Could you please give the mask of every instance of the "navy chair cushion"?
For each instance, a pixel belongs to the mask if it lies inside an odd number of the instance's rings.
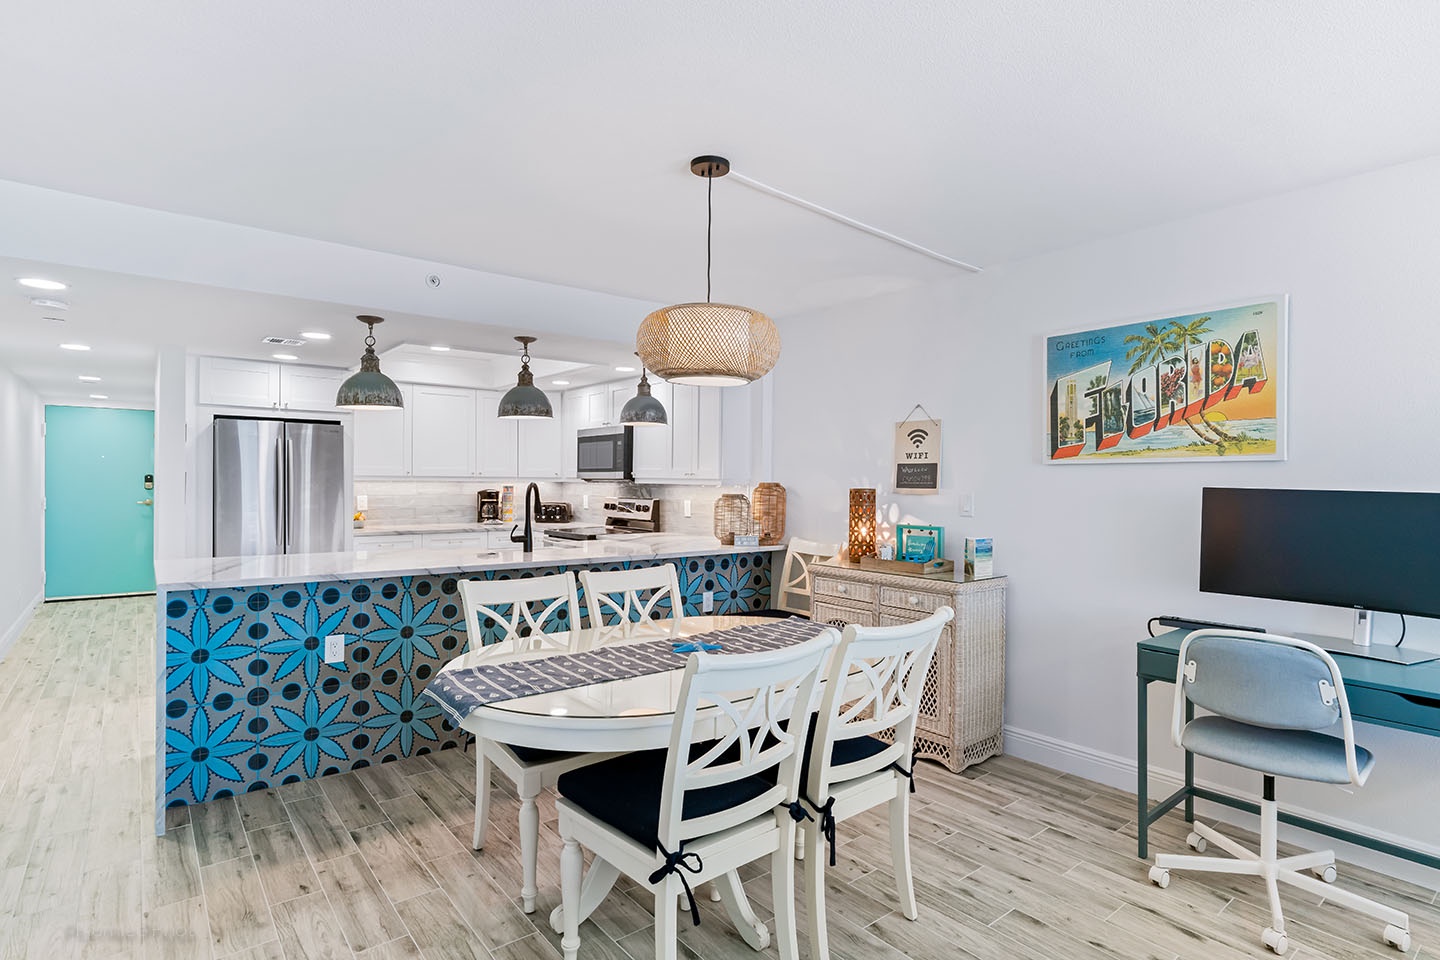
[[[625,834],[647,848],[658,849],[658,825],[667,751],[662,749],[626,754],[562,774],[557,783],[558,793],[588,814]],[[773,788],[774,780],[751,775],[731,783],[685,792],[683,814],[686,819],[710,815],[755,799]],[[700,756],[713,745],[712,741],[692,745],[691,758]]]
[[[504,745],[522,762],[528,764],[537,764],[567,758],[573,756],[574,752],[557,751],[509,744]]]

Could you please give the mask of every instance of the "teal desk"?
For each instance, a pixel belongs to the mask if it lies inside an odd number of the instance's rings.
[[[1440,737],[1440,661],[1404,665],[1340,655],[1334,657],[1341,671],[1353,720]],[[1137,647],[1137,739],[1138,857],[1147,858],[1148,825],[1183,802],[1186,821],[1194,822],[1194,799],[1202,799],[1258,814],[1257,804],[1194,785],[1194,757],[1187,750],[1184,761],[1184,786],[1152,807],[1148,797],[1148,687],[1154,680],[1173,684],[1177,674],[1179,646],[1188,632],[1176,630],[1140,642]],[[1440,858],[1288,813],[1281,809],[1279,821],[1438,869]],[[1187,702],[1187,721],[1193,711]]]

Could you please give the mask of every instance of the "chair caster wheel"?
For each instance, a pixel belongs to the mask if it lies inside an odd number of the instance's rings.
[[[1311,872],[1314,876],[1326,883],[1335,883],[1337,875],[1336,869],[1333,864],[1328,864],[1321,867],[1312,868]]]
[[[1149,880],[1154,884],[1162,889],[1168,887],[1170,880],[1170,874],[1168,869],[1155,866],[1150,869],[1149,874]]]
[[[1411,945],[1410,931],[1391,925],[1386,925],[1382,936],[1387,944],[1403,952],[1408,952]]]
[[[1195,832],[1190,832],[1187,836],[1186,841],[1187,845],[1198,853],[1204,853],[1207,847],[1207,842],[1204,837]]]
[[[1264,945],[1278,955],[1283,955],[1288,947],[1288,937],[1283,933],[1268,927],[1261,931],[1261,938]]]

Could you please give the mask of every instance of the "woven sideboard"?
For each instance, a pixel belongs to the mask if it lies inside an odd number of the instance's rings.
[[[883,626],[912,622],[947,604],[955,610],[955,619],[943,631],[919,704],[914,756],[936,760],[955,772],[1002,752],[1005,675],[1005,611],[1006,577],[967,581],[883,573],[833,561],[812,565],[812,619],[837,625]]]

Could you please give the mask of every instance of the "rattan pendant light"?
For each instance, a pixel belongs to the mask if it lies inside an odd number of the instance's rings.
[[[686,385],[715,386],[743,385],[759,378],[772,369],[780,353],[780,336],[771,318],[747,307],[710,302],[711,230],[713,219],[713,179],[724,176],[731,170],[727,158],[707,155],[692,159],[691,172],[707,180],[707,301],[677,304],[660,309],[645,317],[637,333],[637,350],[646,368],[669,382]]]

